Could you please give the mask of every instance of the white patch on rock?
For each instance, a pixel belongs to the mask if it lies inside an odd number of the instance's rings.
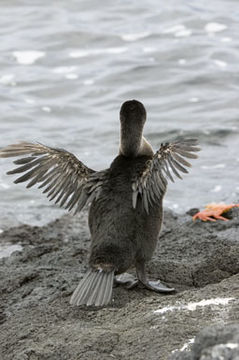
[[[22,251],[23,248],[22,247],[20,244],[1,244],[0,247],[0,258],[9,257],[13,252],[18,251]]]
[[[222,305],[224,306],[228,304],[229,302],[230,301],[235,299],[233,298],[216,298],[214,299],[208,299],[206,300],[204,299],[199,302],[195,302],[189,303],[186,307],[187,309],[191,311],[195,311],[198,306],[201,307],[212,305],[218,305],[216,306]]]
[[[202,307],[212,305],[220,306],[219,305],[225,306],[231,301],[235,299],[233,298],[216,298],[214,299],[208,299],[206,300],[204,299],[199,302],[191,302],[185,305],[172,306],[168,306],[161,309],[155,310],[154,313],[159,314],[163,314],[169,311],[185,310],[194,311],[198,308],[196,307]]]
[[[190,339],[189,338],[188,342],[183,345],[180,349],[180,351],[183,351],[187,349],[190,344],[194,343],[195,339],[195,337]]]
[[[228,343],[227,342],[226,347],[231,349],[235,349],[239,347],[239,344],[237,343]]]
[[[166,307],[159,309],[155,311],[154,312],[154,313],[163,314],[169,311],[173,311],[177,309],[177,307],[173,306],[166,306]]]

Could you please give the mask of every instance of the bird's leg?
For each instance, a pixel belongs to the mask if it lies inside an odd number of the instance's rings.
[[[149,281],[147,278],[145,268],[145,263],[143,262],[138,262],[136,265],[136,270],[138,279],[147,289],[160,293],[170,293],[175,291],[175,289],[174,288],[170,288],[164,285],[159,281]]]
[[[118,284],[125,285],[127,289],[131,289],[135,287],[138,283],[139,282],[137,278],[136,279],[133,275],[126,273],[125,273],[115,276],[115,283]]]

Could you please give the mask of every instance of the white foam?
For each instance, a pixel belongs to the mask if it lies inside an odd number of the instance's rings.
[[[186,64],[186,60],[182,58],[183,59],[179,59],[178,62],[180,65],[185,65]]]
[[[11,187],[9,185],[2,182],[0,183],[0,187],[2,187],[4,189],[8,189]]]
[[[175,37],[187,37],[191,36],[192,32],[192,30],[188,29],[185,25],[181,24],[179,24],[163,30],[163,33],[166,34],[174,34]]]
[[[155,310],[154,313],[161,314],[163,314],[169,311],[185,310],[194,311],[198,308],[196,307],[202,307],[212,305],[217,305],[215,306],[223,305],[223,306],[227,305],[230,301],[234,300],[234,298],[216,298],[214,299],[208,299],[206,300],[204,299],[199,302],[191,302],[185,305],[172,306],[168,306],[161,309]]]
[[[125,47],[120,47],[116,48],[110,48],[106,49],[106,52],[110,54],[119,54],[123,53],[127,51],[127,48]]]
[[[186,30],[186,27],[184,25],[180,24],[179,24],[163,30],[164,35],[165,34],[169,34],[173,33],[172,34],[182,31]]]
[[[209,165],[211,166],[203,165],[200,167],[203,169],[211,169],[209,170],[214,169],[221,169],[226,167],[226,165],[224,164],[216,164],[214,165]],[[207,133],[210,134],[210,132]]]
[[[222,186],[221,185],[217,185],[210,191],[213,192],[220,192],[222,190]]]
[[[232,38],[228,37],[224,37],[220,39],[222,43],[223,42],[225,43],[232,42]]]
[[[151,53],[157,51],[157,48],[153,47],[143,47],[143,52],[146,53]]]
[[[31,98],[25,98],[24,100],[27,104],[32,105],[36,103],[36,100],[35,100]]]
[[[71,80],[73,80],[78,79],[79,75],[75,73],[69,73],[65,75],[65,78]]]
[[[50,112],[52,111],[50,107],[46,106],[43,106],[41,109],[45,112],[51,113]]]
[[[77,67],[75,66],[64,66],[60,67],[57,67],[53,69],[53,72],[59,74],[66,74],[71,73],[77,70]]]
[[[187,37],[191,36],[192,32],[190,29],[183,29],[185,30],[181,30],[175,33],[175,37]]]
[[[21,251],[23,249],[21,245],[19,244],[0,244],[0,258],[8,257],[15,251]]]
[[[148,32],[142,32],[140,33],[134,33],[124,34],[121,36],[122,40],[131,42],[132,41],[136,41],[136,40],[144,38],[149,36],[151,34]]]
[[[195,103],[199,102],[199,98],[197,97],[193,97],[189,99],[189,102]]]
[[[213,33],[220,32],[228,28],[227,27],[225,24],[215,22],[211,22],[211,23],[206,24],[204,30],[205,28],[205,31],[209,33]]]
[[[0,234],[3,233],[3,229],[0,229]]]
[[[37,60],[45,56],[46,55],[45,52],[39,51],[27,50],[29,51],[17,51],[13,52],[13,55],[16,59],[19,64],[28,65],[35,63]]]
[[[69,55],[70,57],[75,58],[80,58],[89,56],[93,54],[95,55],[98,53],[94,51],[93,53],[91,49],[91,51],[89,50],[90,51],[84,50],[76,50],[72,52]]]
[[[4,85],[12,85],[16,83],[14,82],[13,81],[15,77],[15,75],[13,74],[5,74],[1,76],[0,79],[0,83]]]
[[[94,80],[92,79],[87,79],[83,81],[83,84],[86,85],[90,85],[94,84]]]
[[[106,54],[119,54],[123,53],[127,51],[127,48],[125,47],[116,47],[112,48],[107,48],[83,50],[76,50],[72,52],[70,52],[69,56],[72,58],[81,58],[91,56]]]
[[[152,63],[155,62],[155,58],[153,57],[151,57],[147,59]]]
[[[221,68],[226,68],[228,64],[225,62],[221,60],[216,59],[212,61],[215,63],[214,64]]]
[[[212,167],[215,169],[221,169],[226,167],[226,165],[224,164],[216,164]]]

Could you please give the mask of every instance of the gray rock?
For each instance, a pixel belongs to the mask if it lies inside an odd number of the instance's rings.
[[[168,359],[172,352],[174,357],[184,355],[184,359],[191,359],[190,349],[192,340],[200,330],[211,324],[229,324],[239,322],[239,273],[238,208],[230,221],[213,223],[192,222],[190,215],[178,216],[166,210],[160,242],[154,257],[148,265],[148,273],[153,280],[159,278],[178,289],[174,295],[159,295],[142,288],[136,288],[130,291],[120,286],[113,288],[113,303],[105,308],[76,308],[69,305],[70,296],[87,269],[87,259],[90,240],[87,224],[87,216],[85,212],[75,217],[67,215],[44,227],[33,227],[25,225],[7,230],[0,235],[0,243],[20,243],[23,247],[23,251],[14,253],[8,258],[0,259],[0,360],[84,360],[88,359],[101,360],[116,359],[149,360]],[[187,347],[188,352],[174,351]],[[210,343],[207,348],[222,345]],[[220,348],[214,350],[220,352],[229,350]]]
[[[174,354],[170,357],[170,360],[184,360],[188,359],[195,360],[239,360],[239,323],[237,324],[226,325],[222,324],[208,327],[202,330],[199,335],[197,335],[191,351],[189,352],[184,351],[180,353],[179,352]]]

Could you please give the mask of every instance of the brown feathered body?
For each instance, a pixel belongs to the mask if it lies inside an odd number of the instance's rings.
[[[102,187],[101,194],[98,200],[93,202],[90,208],[89,217],[89,224],[92,240],[90,259],[90,264],[93,268],[114,270],[116,274],[124,272],[138,262],[147,261],[151,258],[157,242],[162,220],[162,199],[153,206],[151,205],[149,215],[143,210],[142,201],[139,199],[135,210],[132,206],[132,182],[136,175],[144,170],[147,162],[152,157],[146,156],[141,156],[134,158],[128,158],[122,155],[118,155],[111,165],[107,179]]]

